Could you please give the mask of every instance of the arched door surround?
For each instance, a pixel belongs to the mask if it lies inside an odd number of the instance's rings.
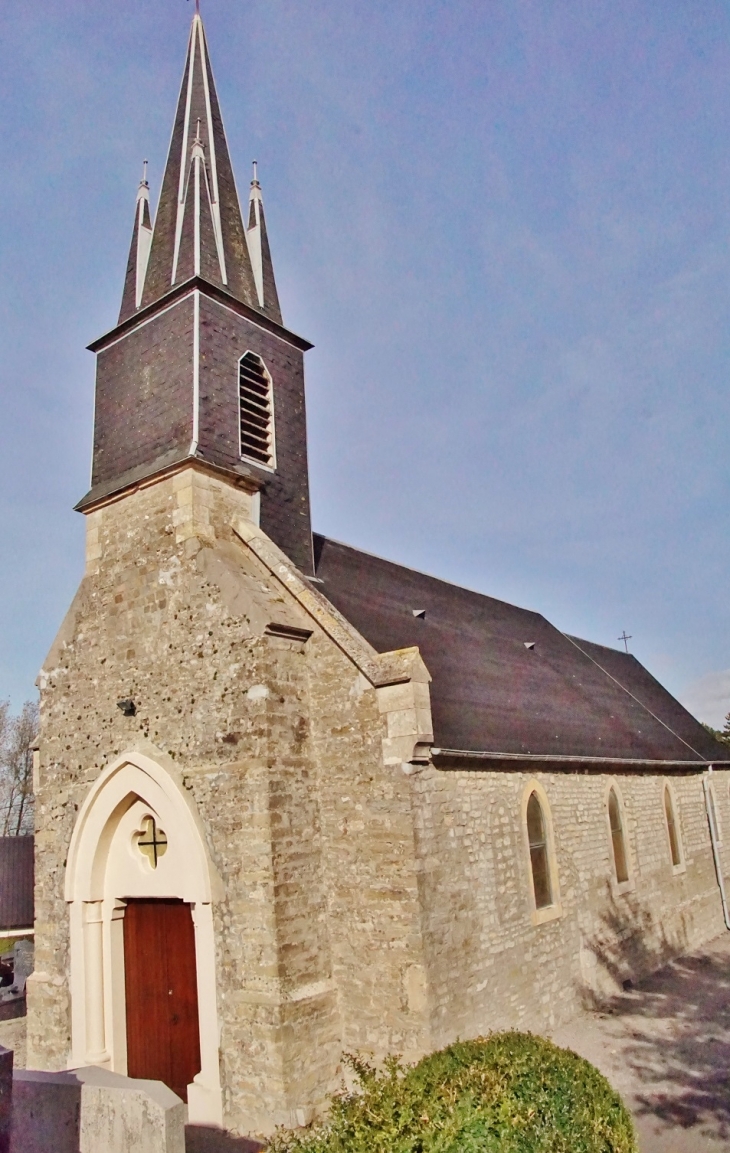
[[[200,1071],[188,1087],[189,1119],[194,1122],[222,1124],[212,901],[222,897],[222,884],[207,849],[202,824],[191,799],[181,784],[175,762],[155,748],[152,754],[129,750],[100,773],[81,807],[71,839],[65,878],[65,894],[70,914],[72,1049],[70,1066],[103,1065],[121,1074],[127,1071],[123,919],[127,899],[178,899],[190,905],[194,929],[200,1032]]]

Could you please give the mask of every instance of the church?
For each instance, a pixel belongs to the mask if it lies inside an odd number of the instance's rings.
[[[307,340],[287,329],[280,306],[257,171],[241,211],[201,18],[194,15],[167,163],[154,217],[146,178],[139,187],[119,320],[90,346],[97,363],[91,488],[76,506],[86,522],[86,572],[40,673],[41,735],[36,764],[35,970],[28,982],[28,1066],[49,1071],[88,1065],[165,1082],[187,1103],[190,1120],[244,1134],[310,1123],[340,1080],[342,1052],[413,1059],[446,1043],[508,1026],[546,1032],[595,999],[730,928],[723,876],[730,867],[730,749],[718,743],[631,655],[562,633],[540,615],[419,573],[314,533],[310,521],[304,375]]]

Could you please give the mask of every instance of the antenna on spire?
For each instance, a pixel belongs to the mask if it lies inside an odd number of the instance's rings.
[[[148,161],[145,159],[143,162],[143,172],[141,184],[144,187],[148,187],[147,171],[148,169]]]
[[[254,188],[259,186],[257,171],[257,161],[253,160],[252,164],[253,168],[253,177],[251,183]]]

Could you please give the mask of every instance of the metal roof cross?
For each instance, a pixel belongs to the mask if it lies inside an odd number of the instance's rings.
[[[621,636],[620,635],[617,639],[624,641],[626,653],[628,653],[628,639],[632,639],[632,636],[626,634],[624,629]]]

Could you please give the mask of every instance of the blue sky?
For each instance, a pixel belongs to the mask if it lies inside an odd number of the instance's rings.
[[[202,0],[202,9],[239,189],[245,195],[252,157],[258,158],[285,321],[317,345],[306,360],[314,526],[335,538],[542,612],[559,628],[614,646],[625,628],[635,655],[702,718],[718,724],[730,707],[730,517],[727,458],[730,433],[730,4],[707,0],[471,1]],[[36,0],[6,7],[0,36],[4,181],[0,220],[0,699],[25,700],[82,573],[83,522],[71,508],[88,488],[94,365],[84,346],[116,321],[141,161],[148,157],[154,203],[164,163],[193,6],[180,0]]]

